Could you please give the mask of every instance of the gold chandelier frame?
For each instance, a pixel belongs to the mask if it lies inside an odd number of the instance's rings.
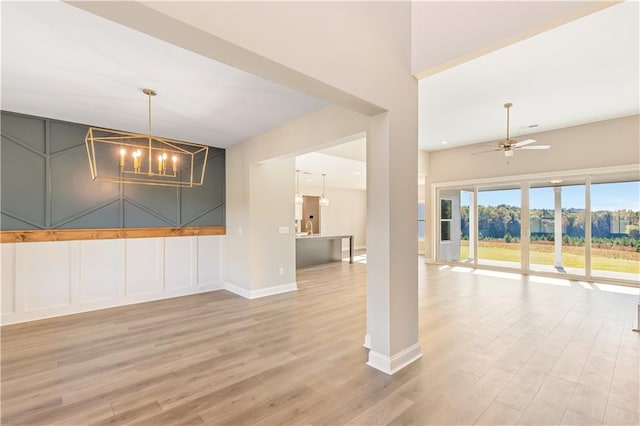
[[[93,181],[107,181],[119,183],[152,185],[157,186],[190,187],[201,186],[204,182],[209,146],[158,137],[151,135],[151,97],[157,95],[153,89],[143,89],[143,93],[148,96],[148,134],[141,134],[94,127],[88,129],[85,140]]]

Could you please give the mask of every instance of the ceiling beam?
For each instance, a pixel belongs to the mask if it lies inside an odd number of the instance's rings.
[[[125,2],[97,1],[67,1],[68,4],[172,44],[255,75],[367,116],[374,116],[386,111],[380,107],[302,73],[222,39],[148,7],[141,3],[130,1]]]

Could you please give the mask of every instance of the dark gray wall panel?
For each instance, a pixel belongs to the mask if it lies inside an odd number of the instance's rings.
[[[119,216],[121,208],[118,200],[101,208],[97,209],[90,214],[80,216],[74,220],[65,223],[60,229],[84,229],[107,228],[120,228],[119,220]]]
[[[178,215],[177,208],[178,189],[174,187],[156,186],[130,185],[124,185],[124,195],[126,200],[131,200],[144,207],[152,211],[166,220],[169,224],[164,226],[178,226],[177,215]],[[125,215],[129,222],[134,222],[138,223],[145,218],[139,219],[127,216],[126,210]],[[135,214],[134,210],[128,214]]]
[[[66,123],[51,121],[50,128],[50,153],[54,154],[58,152],[72,147],[79,146],[85,147],[84,140],[87,130],[87,126],[77,125],[70,123]],[[85,150],[85,156],[86,154],[86,148]],[[87,169],[89,170],[88,164]]]
[[[2,114],[2,134],[7,136],[13,139],[17,139],[20,143],[24,144],[36,151],[43,154],[45,153],[45,121],[39,118],[19,115]]]
[[[183,189],[181,196],[182,206],[181,210],[182,214],[181,221],[183,225],[191,222],[202,214],[221,203],[224,203],[225,196],[224,191],[224,185],[204,185],[199,187]],[[206,167],[205,182],[225,182],[225,158],[224,153],[215,152],[217,153],[211,154]],[[192,227],[197,225],[188,225]]]
[[[1,221],[3,229],[14,229],[27,230],[40,229],[40,228],[27,223],[21,221],[7,215],[3,213],[1,216]]]
[[[51,222],[53,227],[58,227],[61,222],[65,222],[84,212],[90,213],[91,210],[119,197],[119,185],[109,182],[94,182],[91,178],[90,168],[88,165],[87,152],[84,143],[81,145],[52,156],[50,161],[51,175]],[[103,218],[101,214],[100,217],[95,217],[93,221],[87,221],[89,228],[100,227],[107,227],[102,224]],[[114,219],[108,219],[108,223],[118,222],[118,215],[116,211]]]
[[[152,212],[146,211],[140,207],[133,204],[125,200],[124,205],[124,227],[129,228],[163,227],[169,227],[174,226],[173,224],[156,215]]]
[[[45,228],[45,211],[44,207],[46,200],[45,190],[46,186],[45,167],[45,158],[3,137],[1,151],[1,205],[2,211],[17,217],[27,223],[31,223],[41,228]]]
[[[88,126],[2,111],[1,118],[2,142],[0,146],[1,168],[1,200],[2,213],[0,226],[3,230],[85,228],[204,226],[224,226],[225,171],[224,149],[210,148],[205,184],[200,187],[182,188],[96,182],[92,181],[84,140]],[[118,166],[118,154],[103,156],[97,167]]]
[[[211,223],[224,222],[224,216],[225,210],[224,205],[219,207],[185,225],[187,226],[194,227],[209,226],[205,223]]]

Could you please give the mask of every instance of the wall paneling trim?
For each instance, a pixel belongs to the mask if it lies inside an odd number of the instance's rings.
[[[0,243],[5,243],[57,241],[90,240],[127,238],[164,237],[193,236],[222,235],[226,234],[225,226],[218,226],[216,227],[195,227],[173,228],[132,228],[95,229],[59,230],[33,230],[11,231],[0,231]]]
[[[99,309],[222,289],[220,255],[222,236],[187,236],[186,237],[37,242],[29,243],[8,243],[0,245],[1,253],[1,291],[2,325],[29,321]]]

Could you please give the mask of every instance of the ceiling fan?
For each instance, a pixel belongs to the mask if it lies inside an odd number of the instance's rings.
[[[507,157],[512,157],[516,149],[529,150],[545,150],[550,148],[550,145],[543,145],[529,146],[537,141],[533,139],[529,139],[518,141],[509,138],[509,113],[513,103],[505,103],[504,106],[507,112],[507,118],[506,139],[502,140],[498,142],[498,148],[473,154],[474,155],[490,152],[499,151],[503,151],[506,158]]]

